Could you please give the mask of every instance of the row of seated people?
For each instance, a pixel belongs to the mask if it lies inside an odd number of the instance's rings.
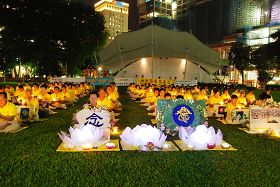
[[[58,83],[52,84],[41,84],[39,87],[35,82],[32,87],[27,87],[19,84],[15,89],[9,85],[6,85],[6,87],[0,87],[0,103],[1,101],[0,110],[0,132],[8,132],[13,131],[19,128],[21,121],[19,113],[17,108],[27,107],[29,110],[27,116],[27,121],[31,122],[39,120],[39,117],[48,117],[49,114],[54,114],[53,110],[61,108],[61,109],[65,109],[71,105],[75,102],[80,98],[86,96],[90,92],[92,88],[83,83],[75,85],[76,84],[62,84]]]
[[[97,93],[93,92],[90,95],[89,99],[90,103],[90,107],[95,108],[101,108],[101,107],[105,108],[109,111],[114,111],[120,108],[121,107],[121,103],[119,101],[119,95],[117,85],[116,87],[115,83],[111,83],[110,85],[105,88],[107,89],[102,88],[101,87]]]
[[[244,90],[239,91],[236,87],[233,92],[230,94],[228,89],[226,87],[221,94],[218,89],[214,88],[210,93],[206,86],[206,88],[201,88],[201,89],[197,86],[190,87],[178,86],[173,86],[167,87],[163,86],[158,89],[155,85],[143,86],[145,85],[140,86],[135,84],[131,84],[128,88],[128,92],[133,100],[137,100],[146,103],[145,106],[148,106],[148,110],[152,110],[156,111],[156,103],[158,99],[174,99],[197,100],[204,100],[207,105],[207,111],[209,115],[212,115],[214,111],[214,105],[218,104],[219,105],[227,105],[227,112],[235,108],[244,108],[256,103],[257,100],[251,88],[246,95]],[[270,94],[270,90],[266,89],[258,98],[262,100],[267,99],[274,100]],[[234,101],[232,102],[232,96],[234,96]],[[154,115],[157,113],[155,112],[152,114]]]
[[[111,84],[105,88],[101,88],[97,91],[99,92],[94,92],[90,93],[89,98],[89,103],[87,103],[83,106],[85,109],[98,108],[103,108],[109,111],[110,112],[111,124],[113,126],[120,120],[116,118],[119,114],[118,111],[119,113],[122,109],[121,108],[121,104],[119,101],[119,96],[118,89],[114,82],[113,83],[109,83]],[[74,115],[74,123],[75,125],[77,121],[76,120],[75,113]]]

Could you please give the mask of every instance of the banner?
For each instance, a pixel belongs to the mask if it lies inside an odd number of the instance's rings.
[[[197,85],[197,80],[193,80],[187,81],[189,80],[181,81],[177,80],[174,82],[175,86],[182,86],[180,85],[189,86],[193,86]]]
[[[131,83],[135,83],[136,81],[136,79],[134,78],[115,78],[114,81],[115,82],[117,86],[127,86]]]
[[[179,99],[180,100],[170,100],[172,99],[165,100],[159,99],[157,102],[157,114],[156,118],[158,122],[158,128],[164,129],[166,131],[175,131],[175,130],[178,126],[181,127],[186,127],[190,126],[195,127],[204,123],[206,120],[205,113],[206,115],[206,106],[205,101],[195,101]]]
[[[50,77],[50,78],[49,82],[53,83],[54,82],[61,82],[66,83],[64,82],[78,83],[85,82],[86,78],[85,80],[85,77],[78,78],[64,77]]]
[[[269,130],[269,129],[273,131],[280,131],[280,108],[251,108],[250,111],[250,127],[249,125],[250,130],[260,131],[261,130]]]
[[[142,78],[138,78],[137,80],[137,84],[142,85],[154,84],[158,86],[159,88],[159,86],[163,86],[164,85],[169,86],[173,84],[174,84],[174,80],[157,79],[150,79]]]
[[[86,82],[90,82],[92,85],[97,86],[106,86],[113,82],[113,78],[94,78],[88,77],[87,79],[86,77]]]

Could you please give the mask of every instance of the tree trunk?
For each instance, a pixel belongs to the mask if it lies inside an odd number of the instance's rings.
[[[242,81],[242,85],[244,85],[244,70],[241,71]]]

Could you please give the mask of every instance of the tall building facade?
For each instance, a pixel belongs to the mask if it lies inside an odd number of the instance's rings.
[[[279,20],[279,10],[280,0],[234,0],[177,0],[177,22],[179,30],[184,30],[193,33],[197,38],[206,43],[214,43],[222,40],[223,36],[230,35],[241,29],[246,29],[267,24],[268,23],[273,20]]]
[[[123,32],[128,32],[128,20],[129,8],[129,4],[124,2],[112,0],[101,0],[94,4],[94,6],[95,10],[102,13],[105,19],[105,27],[106,27],[109,34],[109,39],[107,44],[108,44],[114,40],[117,35]]]
[[[176,5],[176,0],[138,0],[137,2],[139,13],[139,27],[142,28],[153,23],[169,29],[173,29],[175,25],[176,13],[177,3]]]
[[[280,0],[274,0],[271,5],[271,15],[270,13],[271,18],[271,22],[274,23],[278,23],[276,22],[280,23]]]

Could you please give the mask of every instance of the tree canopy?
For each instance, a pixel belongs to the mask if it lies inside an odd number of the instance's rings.
[[[250,54],[252,49],[251,48],[251,47],[238,42],[232,46],[229,55],[229,60],[231,65],[234,65],[237,70],[239,70],[242,76],[242,84],[244,84],[244,69],[245,71],[249,67],[251,63]]]
[[[84,64],[87,59],[91,59],[94,52],[98,47],[104,45],[107,35],[104,25],[104,17],[99,13],[94,11],[92,7],[84,5],[78,2],[70,2],[59,0],[46,0],[42,1],[34,0],[2,0],[0,6],[0,53],[1,69],[6,70],[16,64],[18,59],[23,63],[30,63],[33,67],[37,67],[37,73],[40,75],[61,75],[62,71],[62,67],[67,67],[67,73],[72,75],[77,73]]]

